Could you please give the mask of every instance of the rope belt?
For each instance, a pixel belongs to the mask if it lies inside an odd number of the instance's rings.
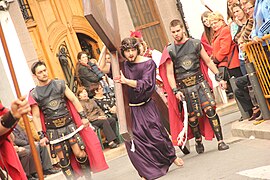
[[[139,103],[134,104],[130,103],[129,102],[129,106],[134,107],[138,106],[142,106],[143,105],[151,100],[151,98],[147,99],[146,101]]]

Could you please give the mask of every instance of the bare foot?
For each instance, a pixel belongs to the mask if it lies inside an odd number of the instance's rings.
[[[141,176],[142,180],[146,180],[146,178],[142,177]]]
[[[184,165],[184,162],[181,158],[177,157],[174,161],[173,163],[178,166],[179,166],[179,167]]]

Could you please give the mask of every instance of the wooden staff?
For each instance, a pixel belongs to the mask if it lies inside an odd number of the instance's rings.
[[[25,126],[27,137],[28,135],[29,145],[30,145],[34,161],[37,173],[40,180],[44,180],[43,174],[40,161],[37,153],[36,146],[35,146],[33,137],[31,131],[29,121],[25,113],[22,116]],[[6,42],[2,27],[1,22],[0,24],[0,34],[1,40],[6,57],[10,71],[12,78],[15,90],[18,98],[22,97],[21,96],[21,93],[19,88],[18,83],[13,66],[11,59]]]

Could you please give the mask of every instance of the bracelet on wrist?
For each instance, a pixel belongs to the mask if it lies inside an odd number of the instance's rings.
[[[215,75],[215,79],[218,83],[219,82],[223,80],[222,75],[221,77],[219,73],[218,73],[216,74]]]
[[[177,88],[173,88],[172,90],[175,95],[179,92],[181,91]]]
[[[81,119],[87,119],[87,116],[85,111],[80,111],[82,112],[78,112],[79,115]]]
[[[45,136],[46,138],[46,135],[44,131],[39,131],[37,132],[40,139],[40,140],[44,138]]]
[[[2,126],[8,129],[13,127],[17,122],[19,119],[20,118],[15,118],[11,113],[10,111],[4,115],[1,120],[1,122]]]

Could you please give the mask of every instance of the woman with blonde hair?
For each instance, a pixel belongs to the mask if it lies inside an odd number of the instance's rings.
[[[237,45],[233,42],[232,37],[230,32],[230,28],[225,22],[223,15],[218,12],[217,12],[210,14],[210,20],[211,26],[214,32],[214,35],[212,41],[212,45],[213,49],[212,58],[214,62],[223,74],[225,80],[229,82],[230,77],[234,76],[236,78],[242,76],[241,70],[240,67],[240,62],[238,56],[238,50]],[[229,86],[228,91],[228,93],[227,91],[229,98],[233,98],[232,90]],[[226,72],[228,69],[228,73]]]

